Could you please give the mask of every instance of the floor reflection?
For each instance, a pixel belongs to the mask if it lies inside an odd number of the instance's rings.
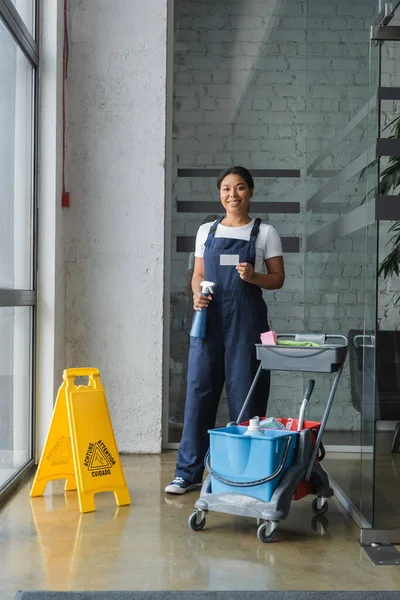
[[[172,476],[175,463],[175,452],[170,452],[160,456],[123,456],[122,463],[132,499],[132,506],[116,509],[114,495],[110,493],[96,496],[96,513],[79,514],[76,492],[64,493],[63,482],[50,483],[43,498],[29,498],[30,481],[0,513],[0,538],[3,561],[0,582],[4,600],[12,600],[17,589],[92,590],[149,590],[332,589],[399,589],[400,573],[396,567],[374,568],[357,544],[358,528],[334,499],[330,500],[328,514],[316,518],[312,511],[310,497],[293,503],[288,518],[278,526],[275,543],[263,544],[256,538],[257,524],[255,520],[218,513],[209,513],[205,529],[197,533],[189,529],[187,522],[198,493],[177,497],[167,497],[162,490]]]

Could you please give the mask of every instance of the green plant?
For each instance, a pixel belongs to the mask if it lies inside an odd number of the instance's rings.
[[[379,277],[382,275],[386,279],[393,276],[399,276],[400,252],[400,221],[396,221],[390,228],[388,232],[391,236],[386,245],[391,247],[389,254],[384,258],[379,267],[378,272]],[[379,195],[388,195],[400,186],[400,156],[394,156],[389,158],[389,164],[382,172],[380,176],[379,191]],[[388,137],[400,139],[400,116],[388,124],[384,129],[392,128],[392,134]],[[399,298],[396,303],[400,300]]]
[[[400,221],[396,221],[388,230],[388,234],[392,234],[386,245],[391,247],[389,254],[383,259],[378,269],[378,276],[383,276],[385,280],[393,276],[399,276],[400,272]],[[400,186],[400,157],[389,157],[388,166],[380,173],[379,189],[379,195],[388,195]],[[387,138],[400,139],[400,115],[385,126],[382,132],[392,127],[392,134]],[[373,187],[363,198],[362,203],[375,196],[375,190]],[[369,170],[367,166],[360,172],[359,181],[363,178]],[[376,165],[376,160],[368,166]],[[396,303],[400,301],[400,296]]]

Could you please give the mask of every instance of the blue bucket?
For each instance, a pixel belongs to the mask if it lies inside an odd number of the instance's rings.
[[[210,442],[211,493],[232,493],[250,496],[265,502],[269,502],[274,491],[286,470],[293,462],[298,433],[293,431],[266,429],[263,436],[256,436],[244,435],[248,427],[238,426],[233,426],[209,430]],[[261,480],[273,474],[281,464],[288,438],[290,438],[290,443],[287,455],[282,469],[278,475],[270,481],[262,484],[243,487],[221,481],[217,477],[237,483],[247,483]]]

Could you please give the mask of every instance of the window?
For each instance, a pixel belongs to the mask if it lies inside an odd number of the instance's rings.
[[[37,8],[35,0],[0,0],[0,494],[19,478],[33,461],[34,439],[34,345],[35,341],[36,269],[36,113],[38,52],[35,37],[37,33]]]

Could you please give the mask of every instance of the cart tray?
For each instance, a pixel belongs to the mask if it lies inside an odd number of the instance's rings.
[[[266,345],[260,344],[256,344],[257,359],[260,360],[263,369],[268,370],[288,371],[311,372],[332,373],[337,372],[345,360],[347,352],[347,340],[344,336],[338,335],[324,335],[322,339],[312,334],[278,334],[278,339],[286,339],[296,341],[305,341],[309,339],[313,341],[316,339],[323,342],[321,346],[317,347]]]

